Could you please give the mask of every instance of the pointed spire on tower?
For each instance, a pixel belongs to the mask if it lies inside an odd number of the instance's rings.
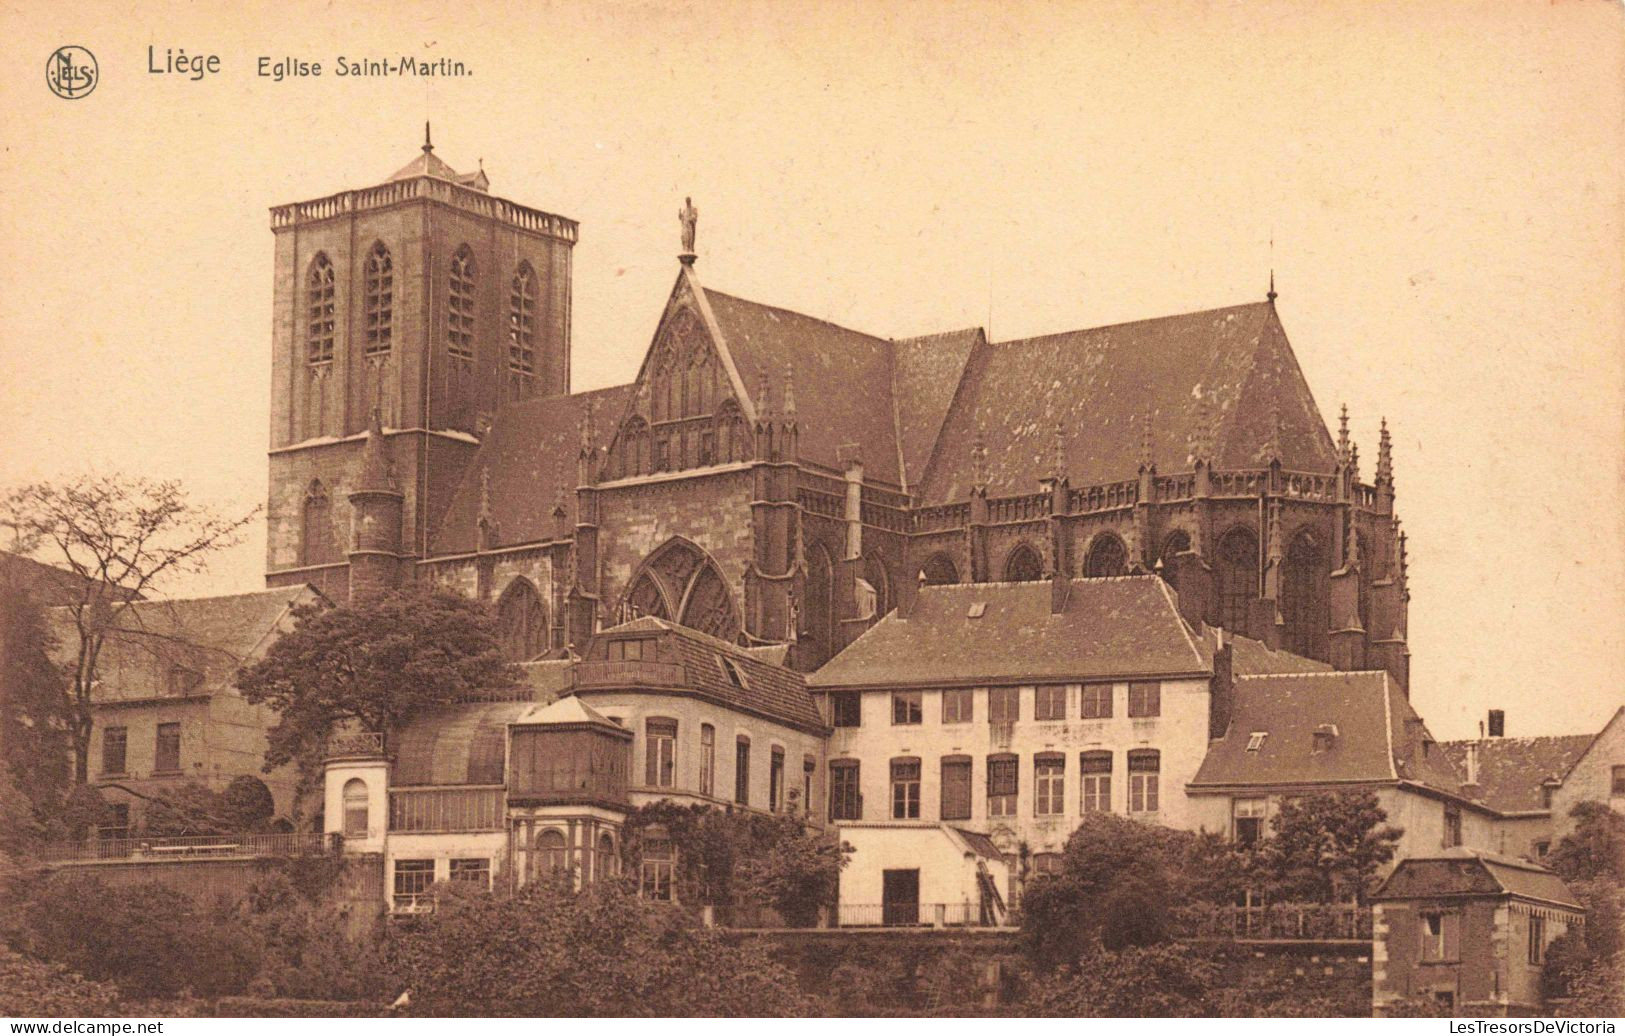
[[[1357,444],[1351,444],[1349,452],[1349,470],[1352,477],[1355,482],[1359,482],[1360,476],[1359,449]]]
[[[764,365],[759,372],[758,384],[755,402],[759,422],[769,421],[773,415],[771,400],[771,389],[768,368]]]
[[[357,488],[362,492],[394,491],[393,471],[382,427],[380,410],[375,407],[371,410],[369,426],[362,453],[362,459]]]
[[[1275,280],[1273,266],[1270,271],[1269,280],[1269,286],[1266,297],[1267,302],[1273,305],[1278,295],[1275,288]]]
[[[422,151],[426,154],[432,153],[434,149],[431,138],[430,127],[430,123],[426,119],[425,126],[424,142],[422,146]]]
[[[1385,418],[1383,418],[1380,426],[1379,443],[1379,449],[1376,472],[1376,481],[1380,484],[1391,485],[1393,480],[1391,444],[1391,437],[1387,427]]]
[[[1282,561],[1284,554],[1282,538],[1280,501],[1276,500],[1270,503],[1267,517],[1269,522],[1267,552],[1267,559],[1270,564],[1277,565]]]
[[[1346,403],[1341,406],[1339,422],[1339,432],[1337,449],[1339,460],[1345,464],[1349,462],[1350,450],[1349,421],[1348,407]]]
[[[793,365],[786,363],[783,392],[782,416],[787,424],[794,424],[796,420],[797,410],[794,393],[794,378]]]

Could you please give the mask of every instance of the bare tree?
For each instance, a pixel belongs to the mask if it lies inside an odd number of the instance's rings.
[[[91,708],[99,658],[108,635],[139,635],[139,616],[131,606],[162,587],[170,577],[204,571],[211,554],[240,542],[242,531],[259,516],[259,508],[235,519],[190,501],[181,483],[118,475],[88,475],[63,483],[35,483],[18,488],[0,501],[0,524],[11,528],[16,545],[74,573],[79,579],[63,605],[74,629],[65,639],[77,650],[68,675],[69,729],[74,755],[74,781],[87,782],[92,720]]]

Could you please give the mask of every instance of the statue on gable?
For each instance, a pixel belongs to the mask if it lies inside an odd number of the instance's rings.
[[[692,198],[685,197],[685,206],[678,213],[682,229],[682,250],[684,254],[694,254],[695,246],[698,210],[692,203]]]

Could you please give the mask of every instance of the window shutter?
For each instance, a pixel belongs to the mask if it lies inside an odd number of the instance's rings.
[[[1442,916],[1444,952],[1444,960],[1460,960],[1460,915],[1456,913],[1449,913]]]

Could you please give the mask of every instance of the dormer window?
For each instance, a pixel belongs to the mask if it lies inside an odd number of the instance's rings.
[[[625,638],[610,641],[608,645],[608,657],[610,661],[637,661],[654,658],[655,647],[653,638]]]
[[[1313,731],[1312,738],[1312,754],[1319,754],[1331,751],[1335,746],[1338,735],[1338,728],[1333,724],[1322,724]]]
[[[734,687],[743,690],[747,687],[741,671],[732,659],[719,655],[719,660],[724,673]]]
[[[1249,752],[1256,752],[1261,749],[1268,735],[1265,731],[1255,731],[1250,733],[1246,749]]]

